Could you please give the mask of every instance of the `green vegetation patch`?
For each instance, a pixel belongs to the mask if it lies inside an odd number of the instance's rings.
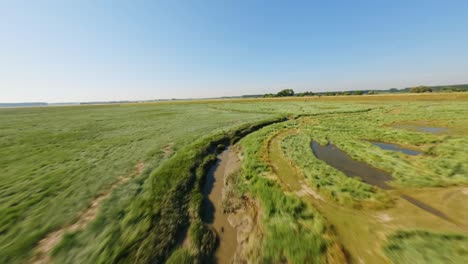
[[[326,262],[325,252],[335,242],[334,237],[324,218],[313,208],[294,195],[285,193],[277,181],[265,177],[269,170],[269,165],[262,160],[262,150],[266,137],[275,131],[289,127],[291,123],[281,123],[264,128],[245,137],[240,143],[243,149],[243,155],[242,176],[244,181],[240,188],[252,196],[261,203],[263,229],[265,234],[263,240],[255,244],[258,248],[254,251],[260,252],[262,261],[268,263],[278,263],[282,262],[293,263],[319,263]]]
[[[468,157],[468,153],[462,150],[468,143],[468,138],[462,134],[439,133],[435,134],[421,131],[408,130],[394,125],[403,122],[407,123],[424,121],[434,127],[446,127],[450,130],[459,131],[468,131],[468,120],[466,116],[466,103],[455,102],[449,103],[421,103],[415,102],[411,104],[383,104],[380,108],[374,109],[368,112],[341,114],[320,115],[312,117],[304,117],[299,120],[299,128],[312,139],[324,144],[329,141],[345,152],[352,158],[388,172],[392,175],[393,180],[390,184],[396,187],[410,186],[415,187],[435,187],[468,184],[468,163],[464,162]],[[368,140],[375,141],[393,143],[423,151],[422,155],[411,157],[401,153],[382,149],[371,144]]]
[[[441,234],[424,231],[398,231],[388,237],[388,242],[384,249],[387,256],[395,263],[422,264],[433,263],[468,263],[468,237],[462,235],[450,234]]]

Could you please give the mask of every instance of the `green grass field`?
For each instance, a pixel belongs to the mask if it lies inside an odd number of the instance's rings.
[[[203,105],[189,105],[95,106],[14,109],[0,109],[0,145],[1,183],[0,204],[0,247],[2,262],[19,261],[30,255],[36,243],[48,233],[74,221],[81,211],[85,210],[98,194],[107,190],[119,178],[131,174],[136,164],[143,162],[146,170],[134,181],[116,191],[122,197],[114,197],[116,203],[123,203],[138,191],[139,187],[151,171],[156,168],[166,159],[164,150],[169,147],[175,153],[198,138],[229,130],[245,124],[269,118],[265,115],[221,111],[212,109]],[[116,206],[109,204],[107,210],[118,210]]]
[[[364,96],[195,101],[145,104],[0,109],[0,216],[0,263],[44,262],[67,263],[165,263],[194,263],[207,261],[215,249],[216,234],[200,218],[204,178],[223,145],[236,144],[242,163],[234,193],[257,204],[257,232],[251,243],[238,253],[250,262],[327,263],[358,262],[362,260],[368,263],[426,263],[427,251],[433,261],[463,263],[468,257],[466,243],[468,234],[466,217],[468,190],[468,96],[462,93],[451,94]],[[314,156],[309,145],[312,140],[325,144],[328,140],[355,159],[387,172],[394,178],[389,184],[393,190],[383,190],[347,176]],[[448,215],[453,221],[449,222],[431,215],[399,198],[401,194],[411,195]],[[386,150],[370,144],[368,140],[392,143],[424,152],[416,157]],[[420,127],[444,128],[436,133],[421,132]],[[51,234],[61,231],[55,240]],[[448,200],[451,206],[441,206]]]

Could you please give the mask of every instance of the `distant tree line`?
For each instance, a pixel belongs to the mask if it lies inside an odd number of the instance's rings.
[[[416,86],[418,87],[414,87],[410,88],[410,92],[413,93],[423,93],[432,92],[432,89],[430,87],[424,86]]]
[[[392,88],[385,90],[359,90],[336,92],[316,92],[308,91],[300,93],[295,93],[293,89],[284,89],[275,94],[270,93],[263,95],[264,98],[283,97],[289,97],[293,96],[297,97],[312,96],[322,96],[353,95],[362,95],[366,94],[369,95],[389,93],[417,93],[440,92],[468,92],[468,84],[464,84],[462,85],[436,86],[420,86],[404,88],[402,89]]]
[[[376,93],[373,91],[369,91],[359,90],[355,91],[337,92],[317,92],[317,93],[309,91],[304,92],[300,93],[295,93],[293,89],[285,89],[275,94],[270,93],[263,96],[264,98],[285,97],[289,97],[293,96],[297,97],[314,96],[316,95],[321,96],[326,96],[347,95],[358,95],[368,94],[372,94]]]
[[[402,92],[420,93],[433,92],[467,92],[468,90],[468,84],[463,84],[461,85],[457,85],[437,86],[424,86],[420,85],[420,86],[405,88],[397,91]]]
[[[265,94],[264,96],[265,98],[276,97],[285,97],[294,96],[295,94],[293,89],[285,89],[275,94]]]

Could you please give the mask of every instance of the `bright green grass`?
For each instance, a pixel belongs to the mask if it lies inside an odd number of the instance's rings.
[[[464,151],[468,148],[468,101],[412,101],[402,102],[381,100],[385,98],[376,97],[375,101],[357,102],[303,102],[299,100],[295,102],[279,101],[260,102],[256,104],[242,103],[232,103],[216,104],[215,108],[243,111],[253,111],[258,110],[267,113],[278,113],[303,116],[298,121],[294,128],[301,130],[310,140],[314,139],[324,144],[329,141],[338,146],[354,159],[362,161],[391,173],[394,178],[393,186],[444,186],[468,184],[468,152]],[[371,144],[365,140],[370,140],[394,143],[424,151],[424,155],[410,157],[400,153],[383,150]],[[447,128],[447,131],[435,134],[426,133],[416,130],[418,126]],[[295,156],[310,157],[310,148],[303,146],[295,146],[296,151],[301,152]],[[301,143],[294,143],[305,145],[307,140],[300,137]],[[298,161],[300,166],[305,166],[305,161]],[[323,176],[314,172],[314,176]]]
[[[388,242],[384,249],[385,253],[389,256],[394,263],[412,264],[461,263],[468,263],[468,237],[460,235],[450,234],[441,234],[422,231],[399,231],[389,237]]]
[[[266,174],[271,170],[262,158],[262,148],[266,137],[288,126],[288,122],[269,126],[247,136],[240,143],[243,149],[244,160],[242,168],[242,175],[244,182],[238,187],[244,192],[251,194],[253,198],[259,201],[262,208],[262,228],[265,234],[263,240],[256,244],[255,252],[260,255],[261,262],[270,263],[278,263],[282,262],[293,263],[320,263],[327,262],[324,255],[328,246],[333,243],[326,222],[318,212],[292,194],[286,194],[277,181],[266,178]]]
[[[296,101],[262,101],[254,102],[250,101],[240,102],[230,102],[213,104],[211,107],[215,109],[252,113],[263,113],[272,114],[270,113],[294,116],[305,115],[314,115],[328,113],[353,112],[356,111],[365,111],[370,109],[379,107],[378,105],[360,104],[346,102],[336,103],[303,101],[299,99]]]
[[[307,126],[307,120],[301,127],[311,138],[323,143],[328,140],[339,147],[354,159],[362,161],[391,173],[394,178],[393,186],[446,186],[464,184],[468,184],[468,157],[468,153],[464,150],[468,145],[468,138],[466,134],[468,130],[467,103],[415,103],[404,105],[388,105],[384,108],[372,110],[368,112],[343,115],[325,115],[314,118],[315,124]],[[426,154],[415,156],[410,156],[397,152],[383,150],[365,141],[370,140],[395,143],[422,150]],[[433,134],[391,127],[392,125],[404,122],[422,122],[430,126],[448,128],[447,133]],[[393,108],[401,110],[398,114],[392,113]]]
[[[73,221],[89,204],[97,194],[109,188],[119,177],[131,174],[137,162],[144,162],[148,172],[163,160],[163,148],[173,143],[175,151],[204,135],[222,132],[246,123],[265,119],[266,115],[220,111],[209,108],[204,105],[178,104],[180,105],[162,104],[133,106],[127,105],[36,108],[0,110],[0,165],[1,169],[0,178],[0,262],[12,262],[21,260],[28,256],[37,242],[49,232]],[[131,182],[124,188],[116,190],[117,197],[112,198],[116,203],[103,210],[117,210],[139,191],[139,183]]]

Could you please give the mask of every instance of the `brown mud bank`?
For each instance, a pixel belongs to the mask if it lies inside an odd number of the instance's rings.
[[[216,163],[212,166],[207,175],[205,184],[202,191],[204,198],[202,209],[202,220],[213,228],[217,235],[217,246],[215,251],[211,260],[212,263],[238,263],[247,261],[246,255],[249,255],[253,253],[247,253],[253,240],[261,237],[261,233],[258,227],[258,205],[251,199],[245,196],[240,197],[234,193],[236,177],[238,177],[241,167],[240,160],[234,146],[228,146],[222,153],[218,155]]]
[[[232,225],[228,222],[228,214],[224,212],[222,201],[225,180],[228,175],[233,173],[240,168],[240,164],[236,154],[231,146],[218,155],[216,163],[212,166],[207,175],[205,185],[202,192],[204,196],[204,199],[202,209],[202,220],[213,227],[217,235],[217,247],[212,261],[215,263],[229,263],[234,255],[237,245],[237,236],[236,231]]]

